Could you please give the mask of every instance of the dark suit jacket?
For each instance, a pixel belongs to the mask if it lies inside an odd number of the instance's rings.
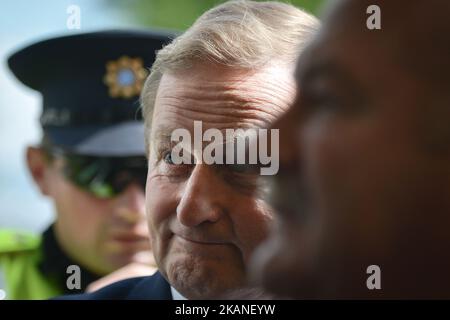
[[[169,284],[159,272],[153,274],[155,275],[144,277],[140,277],[128,279],[117,282],[91,293],[72,295],[68,295],[56,298],[58,300],[172,300],[172,296]]]

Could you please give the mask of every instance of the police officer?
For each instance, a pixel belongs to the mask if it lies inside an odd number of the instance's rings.
[[[0,271],[4,280],[7,299],[44,299],[61,294],[82,292],[91,284],[114,271],[123,268],[120,277],[134,276],[142,272],[150,273],[153,257],[148,238],[148,232],[144,217],[144,189],[147,169],[144,146],[144,128],[140,116],[138,98],[149,68],[153,62],[155,53],[171,37],[169,33],[140,31],[104,31],[53,38],[33,44],[13,54],[8,61],[10,69],[23,84],[41,93],[43,98],[43,110],[40,121],[44,133],[40,145],[27,147],[26,157],[29,170],[42,194],[52,199],[56,214],[55,222],[41,235],[32,235],[10,230],[0,230]],[[129,266],[142,266],[137,269]]]

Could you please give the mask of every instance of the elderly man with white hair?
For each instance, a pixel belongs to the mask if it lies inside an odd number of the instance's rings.
[[[264,240],[273,221],[272,208],[263,200],[259,173],[250,166],[218,162],[209,164],[199,158],[197,145],[188,156],[193,162],[180,162],[173,159],[174,142],[171,138],[174,130],[183,129],[195,136],[196,123],[201,123],[203,130],[214,129],[216,133],[232,129],[263,129],[269,127],[286,112],[296,96],[296,89],[293,73],[298,55],[319,24],[316,18],[291,5],[277,2],[231,1],[220,5],[206,12],[183,34],[158,52],[156,60],[141,96],[146,127],[149,166],[146,190],[146,212],[154,252],[159,271],[154,276],[137,278],[119,282],[87,295],[74,296],[75,299],[200,299],[220,297],[248,286],[247,267],[254,249]]]

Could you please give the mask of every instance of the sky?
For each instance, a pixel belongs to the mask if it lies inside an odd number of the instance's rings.
[[[31,43],[50,37],[104,29],[136,27],[131,18],[117,8],[108,6],[106,0],[79,0],[75,1],[57,0],[34,1],[24,0],[8,0],[0,2],[0,229],[8,228],[34,232],[39,232],[45,229],[54,218],[53,206],[51,201],[41,196],[38,189],[34,184],[25,165],[25,146],[38,143],[41,136],[41,131],[38,124],[41,108],[41,99],[40,94],[26,87],[16,80],[7,67],[6,60],[11,53]],[[77,5],[80,9],[80,29],[76,30],[67,28],[67,20],[70,15],[66,11],[70,5]]]

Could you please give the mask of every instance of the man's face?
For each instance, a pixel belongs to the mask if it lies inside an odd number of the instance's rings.
[[[65,252],[76,261],[93,272],[100,274],[106,274],[132,262],[151,263],[152,257],[145,218],[144,207],[145,203],[144,190],[136,184],[132,184],[122,193],[111,199],[101,199],[81,189],[66,179],[63,173],[64,159],[56,159],[50,163],[45,175],[46,192],[52,199],[56,208],[57,216],[55,227],[56,236]]]
[[[444,240],[448,243],[448,212],[443,212],[442,206],[450,191],[448,185],[450,172],[448,158],[433,153],[427,142],[427,125],[432,104],[429,88],[424,81],[412,76],[397,59],[402,56],[392,52],[389,32],[395,28],[386,18],[383,31],[370,32],[365,25],[365,8],[354,4],[339,14],[332,16],[313,45],[300,57],[298,73],[299,94],[295,105],[276,126],[281,128],[280,173],[274,177],[278,192],[274,197],[274,206],[281,220],[278,232],[260,249],[256,263],[266,286],[277,292],[301,298],[358,297],[399,297],[427,293],[407,289],[433,287],[449,265],[448,256],[437,246]],[[382,291],[367,290],[367,267],[374,264],[381,267]],[[292,197],[292,188],[297,191],[297,201]]]
[[[193,138],[194,121],[202,121],[203,130],[215,128],[220,130],[242,128],[262,128],[270,126],[288,107],[295,95],[292,68],[273,66],[256,71],[233,70],[204,63],[186,71],[164,74],[160,83],[153,114],[146,196],[146,209],[155,257],[161,272],[178,291],[188,298],[205,298],[222,294],[229,289],[235,289],[245,285],[247,264],[252,251],[266,236],[272,217],[270,208],[258,195],[258,174],[236,170],[227,165],[186,164],[176,165],[170,160],[171,148],[170,137],[173,129],[186,128]]]

